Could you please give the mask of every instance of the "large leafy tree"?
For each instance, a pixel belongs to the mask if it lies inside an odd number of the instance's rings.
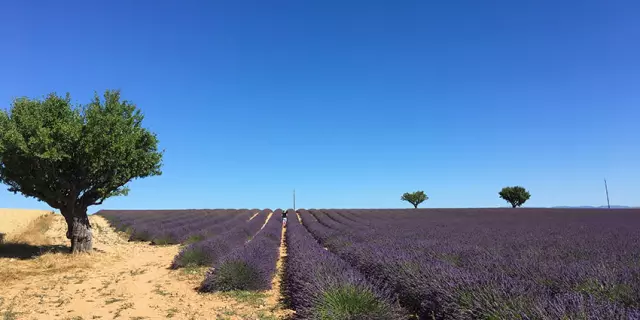
[[[499,196],[506,201],[511,204],[513,208],[515,208],[523,205],[526,201],[530,199],[530,194],[524,187],[518,186],[511,187],[505,187],[499,192]]]
[[[409,193],[404,193],[401,198],[402,201],[406,201],[410,203],[417,209],[418,205],[428,199],[428,196],[422,191],[415,191],[417,192]]]
[[[41,99],[18,98],[13,101],[10,110],[0,110],[0,182],[9,186],[9,191],[38,199],[59,210],[64,217],[68,226],[67,237],[71,242],[72,253],[92,251],[92,234],[87,212],[89,206],[102,204],[107,198],[127,194],[129,190],[126,185],[134,179],[160,175],[163,151],[158,151],[158,141],[155,134],[142,127],[143,114],[130,102],[121,100],[120,92],[107,90],[101,98],[96,94],[92,102],[84,106],[73,106],[68,93],[64,98],[53,93]]]

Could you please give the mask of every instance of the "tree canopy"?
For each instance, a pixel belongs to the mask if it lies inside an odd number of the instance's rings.
[[[96,94],[89,104],[82,106],[73,106],[69,93],[62,97],[52,93],[42,99],[17,98],[13,101],[10,110],[0,110],[0,182],[9,186],[8,190],[46,202],[49,206],[59,209],[69,225],[68,238],[72,232],[74,218],[86,218],[87,207],[102,204],[107,198],[127,194],[129,190],[126,185],[133,179],[161,175],[161,162],[164,151],[158,151],[158,140],[155,134],[142,127],[143,115],[132,102],[121,100],[119,91],[107,90],[101,98]]]
[[[521,206],[531,197],[530,193],[524,188],[520,186],[515,186],[511,187],[505,187],[499,192],[499,196],[506,201],[511,204],[513,208]]]
[[[404,193],[401,198],[402,201],[406,201],[410,203],[416,208],[423,202],[428,199],[428,196],[422,191],[415,191],[417,192],[409,193]]]

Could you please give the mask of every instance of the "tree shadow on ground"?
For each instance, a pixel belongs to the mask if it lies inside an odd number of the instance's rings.
[[[67,246],[61,245],[43,245],[39,246],[22,243],[5,243],[0,245],[0,258],[13,258],[25,260],[26,259],[31,259],[42,255],[46,253],[59,253],[57,252],[69,253],[71,249]]]

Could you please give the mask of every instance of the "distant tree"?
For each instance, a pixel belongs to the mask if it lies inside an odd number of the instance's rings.
[[[71,242],[71,252],[87,252],[92,250],[92,233],[86,210],[90,205],[100,205],[107,198],[127,194],[129,190],[125,185],[134,179],[160,175],[163,151],[157,151],[157,136],[141,126],[143,116],[133,103],[120,100],[120,92],[107,90],[102,99],[96,94],[92,102],[85,106],[72,106],[69,93],[64,98],[51,93],[44,100],[21,98],[14,100],[10,110],[0,110],[0,182],[9,185],[9,191],[38,199],[59,210],[65,219],[68,227],[67,237]]]
[[[530,198],[530,193],[524,188],[520,186],[515,186],[511,187],[504,187],[499,193],[500,198],[505,200],[512,205],[513,209],[514,208],[521,206]]]
[[[401,198],[402,201],[406,201],[410,203],[417,209],[418,205],[428,199],[428,196],[422,191],[415,191],[417,192],[409,193],[404,193]]]

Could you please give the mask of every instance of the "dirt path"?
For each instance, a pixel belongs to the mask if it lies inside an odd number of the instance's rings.
[[[284,275],[284,264],[286,260],[287,255],[287,251],[285,241],[286,228],[282,228],[281,239],[279,254],[279,257],[276,264],[276,274],[272,282],[272,289],[267,292],[267,297],[268,305],[277,306],[281,303],[280,299],[282,298],[281,285],[281,281]],[[278,311],[278,315],[283,318],[287,318],[296,313],[292,310],[287,310],[281,307]]]
[[[179,250],[179,246],[153,246],[146,244],[128,242],[112,230],[102,217],[92,216],[96,252],[90,255],[74,257],[61,253],[48,253],[33,259],[22,260],[0,256],[0,280],[4,284],[0,289],[0,315],[16,316],[8,319],[224,319],[279,319],[275,315],[283,314],[278,305],[277,291],[262,293],[238,292],[223,294],[199,294],[194,290],[202,281],[205,269],[169,271],[168,266]],[[57,214],[45,234],[53,245],[66,244],[64,219]]]

